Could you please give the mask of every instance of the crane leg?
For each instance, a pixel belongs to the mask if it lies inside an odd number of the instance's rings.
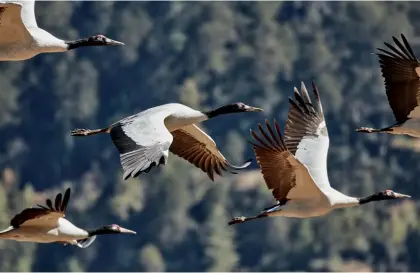
[[[72,131],[71,132],[71,136],[86,136],[98,134],[103,133],[109,133],[110,129],[111,128],[103,128],[101,129],[76,129]]]
[[[370,128],[366,127],[363,127],[356,129],[356,132],[370,133],[377,132],[381,132],[381,130],[379,129]]]
[[[394,126],[393,126],[385,128],[379,129],[378,129],[367,127],[363,127],[356,129],[356,132],[371,133],[389,133],[393,131]]]
[[[253,220],[260,218],[268,217],[268,213],[265,212],[253,217],[243,217],[245,216],[237,217],[233,218],[228,224],[229,225],[237,224],[239,223],[243,223],[248,221]]]

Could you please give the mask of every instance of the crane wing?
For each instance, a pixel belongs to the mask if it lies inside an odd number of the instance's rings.
[[[35,15],[35,0],[24,0],[22,1],[12,1],[15,2],[19,3],[22,5],[22,9],[21,16],[23,22],[27,29],[34,28],[38,28]]]
[[[23,19],[24,12],[28,10],[27,4],[31,5],[25,1],[21,2],[23,3],[12,1],[14,2],[6,1],[0,1],[0,48],[15,44],[15,43],[28,42],[32,40],[32,37],[27,28]]]
[[[189,125],[172,132],[173,138],[173,142],[169,150],[174,154],[188,161],[195,166],[205,172],[212,181],[214,181],[214,172],[222,177],[222,171],[228,171],[232,173],[236,173],[236,171],[244,169],[250,165],[251,160],[248,161],[241,166],[235,166],[229,163],[219,150],[211,137],[195,125]]]
[[[120,154],[120,160],[124,172],[123,179],[125,180],[131,177],[137,177],[140,173],[149,172],[152,167],[164,164],[169,152],[169,148],[173,139],[172,134],[169,132],[164,123],[164,117],[157,115],[148,115],[134,115],[124,119],[116,124],[112,125],[110,133],[113,142]]]
[[[295,101],[289,97],[290,108],[285,128],[285,141],[287,148],[302,164],[306,166],[316,182],[321,188],[330,186],[327,173],[327,158],[329,146],[329,138],[325,120],[318,90],[315,84],[312,82],[315,99],[315,104],[312,103],[304,83],[302,81],[300,93],[295,87],[294,92]]]
[[[317,185],[306,167],[288,150],[279,128],[278,123],[274,119],[274,125],[275,129],[274,131],[266,119],[265,123],[268,133],[263,128],[259,123],[259,134],[250,129],[250,132],[256,143],[251,142],[260,168],[268,188],[272,190],[273,197],[281,204],[285,203],[288,199],[310,199],[314,200],[323,197],[324,195]]]
[[[397,47],[395,47],[385,42],[384,44],[388,47],[390,51],[378,48],[381,53],[377,53],[383,78],[384,78],[387,97],[391,108],[398,123],[403,123],[409,118],[420,118],[420,111],[418,107],[420,103],[420,65],[410,45],[404,35],[401,34],[403,45],[395,36],[393,39]]]
[[[70,187],[65,191],[64,198],[61,193],[57,194],[54,205],[50,199],[46,199],[46,207],[38,204],[39,208],[29,208],[24,210],[20,213],[15,216],[11,221],[10,225],[16,228],[22,226],[39,226],[55,228],[57,225],[58,219],[65,216],[65,211],[67,207],[70,197]]]

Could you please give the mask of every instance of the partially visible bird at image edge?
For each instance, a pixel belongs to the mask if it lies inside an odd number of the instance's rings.
[[[414,137],[420,138],[420,64],[405,36],[401,34],[402,44],[397,38],[393,37],[396,47],[384,41],[389,50],[378,48],[381,53],[377,53],[381,70],[385,83],[385,88],[388,101],[396,120],[394,125],[380,129],[376,129],[367,127],[363,127],[356,130],[357,132],[370,133],[384,133],[402,135],[408,135]]]
[[[115,224],[107,225],[97,229],[89,230],[85,230],[75,226],[71,222],[64,218],[66,209],[68,205],[70,197],[70,188],[68,188],[64,194],[64,196],[60,193],[56,195],[54,203],[49,199],[46,200],[46,206],[38,205],[38,208],[27,208],[13,218],[10,223],[10,227],[0,232],[0,239],[14,240],[24,242],[47,243],[58,243],[66,245],[68,244],[77,246],[81,248],[85,248],[91,245],[98,235],[111,234],[136,234],[136,232],[128,229],[123,228]]]
[[[41,53],[63,52],[81,47],[92,46],[115,46],[124,45],[124,43],[110,39],[100,34],[85,38],[74,40],[63,40],[56,37],[44,30],[38,27],[35,15],[35,0],[13,1],[0,1],[0,61],[19,61],[29,59]]]

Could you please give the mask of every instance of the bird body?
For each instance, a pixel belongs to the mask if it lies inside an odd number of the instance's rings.
[[[387,134],[403,135],[407,135],[413,137],[420,138],[420,115],[411,115],[404,123],[395,125],[390,128],[382,129],[382,132],[389,133]],[[415,110],[417,111],[417,107]]]
[[[46,207],[38,204],[39,208],[29,208],[16,215],[11,221],[11,226],[0,232],[0,239],[13,240],[23,242],[48,243],[56,243],[76,245],[81,248],[86,248],[95,240],[96,235],[118,233],[126,233],[135,234],[135,232],[115,225],[109,225],[95,230],[89,231],[77,227],[65,218],[65,211],[70,198],[70,189],[67,189],[63,197],[61,193],[56,196],[54,204],[47,198]]]
[[[332,210],[340,208],[346,208],[360,205],[375,201],[390,199],[405,198],[410,196],[388,190],[374,194],[364,198],[359,198],[348,196],[331,187],[328,176],[327,167],[327,157],[329,145],[329,136],[318,91],[314,83],[313,90],[315,97],[315,103],[312,102],[305,86],[302,81],[300,93],[295,87],[294,92],[295,100],[289,97],[290,108],[283,138],[278,124],[274,120],[274,129],[266,119],[266,130],[259,124],[259,134],[251,130],[251,134],[255,141],[251,142],[267,187],[272,190],[273,197],[277,200],[277,204],[265,209],[255,217],[236,217],[229,224],[235,224],[263,217],[280,216],[300,218],[316,217],[326,214]]]
[[[132,139],[136,139],[137,143],[143,146],[154,145],[158,143],[162,143],[172,141],[172,135],[170,133],[188,125],[194,124],[206,120],[207,116],[201,112],[181,104],[177,103],[170,103],[150,108],[139,113],[128,117],[110,126],[111,127],[121,126],[123,131]],[[137,136],[141,135],[141,139]]]
[[[213,139],[199,128],[195,124],[222,114],[241,112],[251,112],[262,111],[262,109],[239,103],[224,106],[209,112],[202,112],[178,103],[170,103],[151,108],[134,115],[125,118],[105,128],[93,130],[87,129],[76,129],[70,133],[74,136],[84,136],[102,133],[109,133],[113,142],[120,154],[121,164],[124,170],[123,179],[130,177],[135,177],[144,172],[148,172],[153,167],[166,163],[170,151],[188,161],[208,174],[210,179],[214,180],[214,172],[220,175],[222,170],[234,173],[249,166],[250,162],[247,162],[241,166],[234,166],[228,162],[218,149]]]
[[[102,35],[97,35],[87,38],[71,41],[65,41],[58,38],[46,31],[38,27],[35,16],[34,7],[35,9],[35,1],[31,0],[19,1],[0,1],[0,61],[17,61],[29,59],[41,53],[46,53],[63,52],[80,47],[85,46],[114,45],[123,45],[123,43],[112,40]]]
[[[389,127],[378,129],[363,127],[357,129],[358,132],[371,133],[375,132],[402,135],[408,135],[413,137],[420,138],[420,64],[405,36],[401,34],[402,44],[397,38],[393,37],[396,47],[385,42],[384,44],[388,47],[388,50],[378,49],[381,53],[377,53],[383,78],[384,78],[387,98],[396,120],[395,124]]]
[[[270,216],[280,216],[298,218],[305,218],[316,217],[324,215],[330,212],[335,209],[342,208],[346,208],[353,207],[359,205],[359,199],[357,198],[348,196],[332,188],[328,189],[322,191],[322,195],[317,198],[311,199],[293,199],[289,200],[286,204],[282,205],[277,205],[272,208],[267,210]]]
[[[71,222],[64,218],[58,218],[56,222],[56,227],[52,228],[48,226],[39,225],[31,226],[23,226],[17,229],[12,227],[0,232],[0,239],[9,239],[17,241],[26,242],[47,243],[51,243],[59,241],[77,245],[77,241],[87,239],[89,236],[88,232],[72,224]]]

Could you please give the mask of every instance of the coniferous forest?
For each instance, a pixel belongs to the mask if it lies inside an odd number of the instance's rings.
[[[361,134],[354,131],[361,126],[385,127],[395,122],[386,97],[377,57],[372,53],[402,33],[409,39],[415,52],[420,56],[420,4],[416,2],[189,2],[62,1],[50,2],[38,1],[35,6],[38,25],[63,40],[99,34],[124,42],[126,46],[86,48],[59,54],[42,54],[25,61],[0,63],[0,226],[6,228],[14,215],[23,209],[39,204],[71,185],[72,196],[66,217],[77,225],[86,228],[116,223],[138,232],[136,236],[102,236],[86,249],[56,244],[40,244],[0,241],[0,267],[2,271],[420,271],[420,200],[420,156],[415,138],[377,134]],[[330,138],[328,168],[331,185],[346,194],[359,197],[386,189],[412,194],[412,199],[373,203],[365,206],[339,210],[318,218],[302,219],[275,217],[233,226],[226,225],[233,216],[254,215],[274,202],[255,161],[247,171],[210,180],[204,172],[172,154],[165,166],[133,179],[123,180],[118,153],[107,134],[82,139],[69,136],[73,128],[103,128],[124,117],[163,103],[180,102],[196,109],[206,110],[237,101],[264,108],[264,113],[229,115],[205,122],[202,126],[214,139],[229,161],[237,165],[253,156],[249,131],[268,118],[271,122],[275,117],[283,129],[289,108],[288,99],[303,80],[309,89],[311,81],[315,81],[320,92]]]

